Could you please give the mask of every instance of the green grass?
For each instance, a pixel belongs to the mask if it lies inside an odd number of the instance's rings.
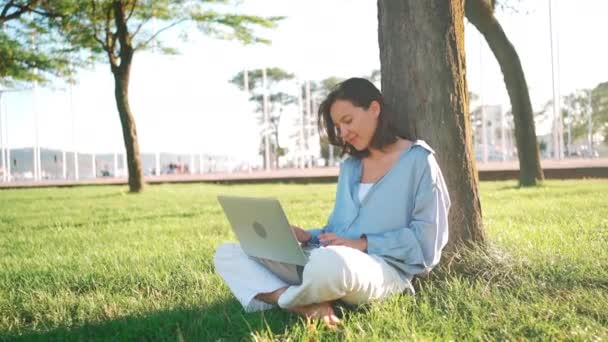
[[[213,270],[212,252],[223,241],[235,239],[215,198],[219,193],[279,197],[292,223],[308,227],[323,225],[333,205],[334,184],[296,185],[173,185],[151,186],[143,195],[128,195],[124,187],[93,187],[0,191],[0,339],[81,340],[101,339],[222,340],[265,339],[306,340],[501,339],[566,339],[581,340],[608,339],[608,181],[549,181],[536,189],[516,189],[513,182],[482,183],[481,189],[484,220],[491,247],[489,252],[474,252],[436,271],[433,276],[418,283],[419,292],[415,297],[401,296],[345,314],[345,325],[335,331],[307,324],[297,316],[278,310],[246,315]]]

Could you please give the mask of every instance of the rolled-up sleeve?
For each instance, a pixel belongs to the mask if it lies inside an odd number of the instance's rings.
[[[429,154],[427,158],[428,162],[423,171],[416,191],[411,222],[405,227],[380,233],[366,234],[368,245],[368,253],[379,255],[400,261],[404,264],[403,271],[412,275],[428,272],[439,262],[442,250],[448,241],[448,213],[450,205],[449,195],[441,172],[433,155]]]

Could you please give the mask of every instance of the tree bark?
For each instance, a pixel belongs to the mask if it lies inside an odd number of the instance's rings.
[[[141,192],[144,188],[143,170],[140,155],[136,125],[130,107],[128,99],[128,90],[130,71],[130,63],[124,65],[126,61],[122,61],[121,66],[114,75],[115,85],[115,97],[118,111],[121,123],[127,158],[129,191],[134,193]]]
[[[115,98],[123,132],[123,137],[127,154],[128,180],[130,192],[134,193],[141,192],[144,188],[144,183],[141,159],[139,148],[137,131],[135,123],[128,100],[128,89],[132,62],[134,51],[126,22],[124,3],[118,0],[115,0],[112,5],[116,27],[116,33],[120,47],[120,64],[114,57],[112,53],[109,53],[111,68],[115,82]]]
[[[545,178],[541,167],[539,149],[536,137],[534,117],[528,90],[527,84],[518,54],[506,35],[500,24],[494,16],[492,4],[486,0],[465,0],[465,10],[467,19],[481,32],[491,49],[501,68],[511,104],[514,121],[514,128],[520,166],[519,181],[520,186],[533,186]]]
[[[485,242],[475,160],[471,148],[471,125],[469,117],[467,87],[465,75],[464,30],[464,6],[462,0],[399,0],[378,0],[380,54],[382,89],[389,109],[393,112],[402,134],[426,140],[437,152],[436,156],[448,186],[452,205],[449,215],[450,233],[447,250],[452,251],[460,244],[481,243]]]

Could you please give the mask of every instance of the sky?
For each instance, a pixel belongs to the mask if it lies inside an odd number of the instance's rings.
[[[141,151],[222,154],[249,161],[256,159],[261,134],[253,107],[247,100],[247,96],[228,81],[239,71],[264,67],[279,67],[295,74],[299,80],[319,80],[332,76],[344,77],[365,76],[380,67],[377,33],[377,1],[365,0],[311,0],[307,1],[283,0],[243,0],[237,11],[264,16],[286,16],[275,30],[261,31],[261,35],[272,40],[272,45],[243,46],[237,42],[211,39],[193,30],[187,43],[177,39],[179,31],[170,32],[160,37],[179,49],[180,55],[172,56],[143,52],[135,54],[130,85],[130,102],[137,126]],[[77,74],[78,83],[71,90],[60,82],[50,87],[38,87],[34,90],[3,93],[0,106],[2,114],[2,142],[12,148],[32,146],[36,139],[34,120],[36,112],[39,118],[38,140],[42,147],[100,153],[124,151],[120,123],[113,95],[113,79],[107,64],[99,64]],[[556,67],[560,94],[565,95],[577,89],[589,88],[608,80],[608,47],[605,43],[605,15],[608,11],[608,0],[553,0],[552,14],[554,22]],[[537,110],[552,97],[551,44],[549,25],[549,0],[509,0],[519,8],[518,13],[506,9],[496,14],[505,31],[519,53],[530,90],[533,106]],[[501,104],[506,111],[510,106],[500,69],[486,43],[473,26],[467,23],[465,30],[468,89],[481,96],[479,104]],[[282,144],[289,146],[289,137],[296,111],[293,107],[285,112],[280,130]],[[548,127],[538,127],[539,131],[548,131]]]

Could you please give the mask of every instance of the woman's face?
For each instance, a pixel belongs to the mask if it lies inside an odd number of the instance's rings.
[[[351,145],[358,151],[362,151],[368,148],[373,137],[378,123],[378,118],[380,111],[380,104],[373,100],[368,109],[355,106],[349,101],[339,99],[334,102],[330,108],[330,113],[333,123],[338,129],[340,137],[347,143]]]

